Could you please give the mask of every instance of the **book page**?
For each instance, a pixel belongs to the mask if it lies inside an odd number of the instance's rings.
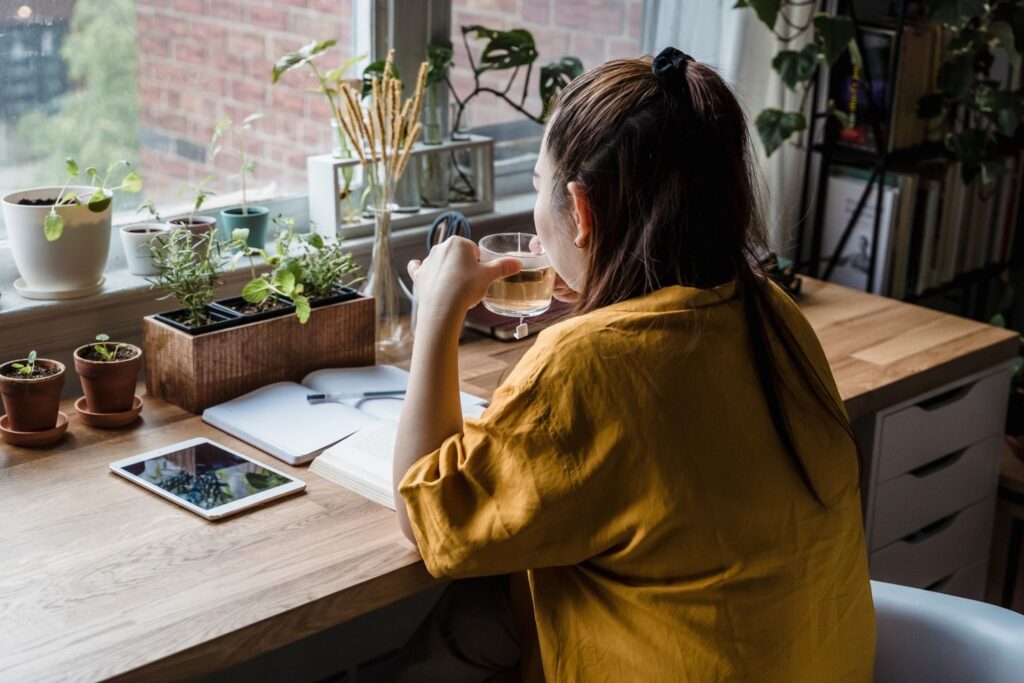
[[[373,501],[394,509],[392,489],[392,465],[397,433],[397,423],[387,420],[379,420],[371,423],[344,440],[325,450],[310,466],[310,471],[328,480],[343,486]]]
[[[271,384],[229,401],[206,409],[203,414],[204,421],[273,455],[291,462],[307,459],[328,446],[363,428],[372,419],[364,413],[342,403],[327,403],[310,405],[306,399],[309,390],[301,385],[289,382],[279,382]]]

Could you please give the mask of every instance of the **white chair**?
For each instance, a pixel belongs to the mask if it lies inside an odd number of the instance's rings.
[[[989,604],[918,589],[872,581],[872,590],[877,619],[877,647],[874,673],[876,683],[1024,683],[1024,615]]]

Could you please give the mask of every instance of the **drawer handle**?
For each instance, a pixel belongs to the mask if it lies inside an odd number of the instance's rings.
[[[928,411],[933,411],[955,402],[967,395],[975,385],[973,382],[969,384],[954,388],[919,402],[916,406],[923,410]]]
[[[948,586],[954,578],[956,573],[955,572],[948,576],[938,580],[929,585],[924,587],[924,590],[933,591],[940,591]]]
[[[959,515],[961,511],[958,511],[905,536],[902,540],[907,543],[912,544],[916,544],[924,541],[940,533],[952,525],[955,520]]]
[[[954,464],[962,458],[967,449],[965,447],[947,455],[941,457],[933,461],[909,471],[908,473],[913,476],[919,478],[925,478]]]

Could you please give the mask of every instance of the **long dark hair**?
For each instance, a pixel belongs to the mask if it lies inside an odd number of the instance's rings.
[[[708,289],[735,280],[737,296],[742,300],[757,377],[778,435],[806,487],[820,504],[822,500],[797,449],[782,405],[783,380],[771,342],[774,338],[820,406],[854,439],[846,415],[816,371],[771,298],[770,285],[757,260],[769,250],[745,116],[733,93],[712,68],[693,61],[681,65],[673,83],[654,75],[649,57],[612,60],[574,79],[559,96],[546,135],[546,147],[554,169],[553,209],[564,214],[570,209],[566,183],[576,180],[585,188],[592,209],[592,229],[586,248],[587,267],[577,311],[586,312],[674,284]]]

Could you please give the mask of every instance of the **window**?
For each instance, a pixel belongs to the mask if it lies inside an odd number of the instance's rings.
[[[641,55],[644,0],[452,0],[452,24],[451,39],[456,54],[451,80],[461,98],[473,90],[474,80],[466,55],[461,26],[480,25],[496,30],[526,29],[533,35],[538,53],[528,86],[525,109],[537,115],[541,110],[539,91],[539,67],[567,55],[578,56],[586,70],[613,58]],[[484,93],[469,102],[465,116],[471,130],[497,139],[496,161],[498,195],[526,191],[530,188],[530,174],[539,146],[542,127],[528,120],[510,106],[493,95]],[[481,84],[503,91],[508,81],[511,71],[485,72],[481,77]],[[522,92],[524,74],[520,73],[510,95],[518,102]],[[483,43],[470,37],[468,41],[476,59]]]
[[[237,203],[239,156],[231,139],[211,164],[206,149],[216,125],[225,115],[238,123],[251,113],[263,113],[249,135],[247,154],[258,164],[248,188],[256,198],[306,192],[306,157],[331,148],[330,116],[322,96],[312,93],[304,74],[292,73],[272,88],[269,76],[272,63],[285,52],[314,39],[337,38],[333,61],[369,52],[369,0],[13,0],[0,4],[0,134],[0,193],[63,182],[65,157],[74,156],[82,166],[104,167],[110,160],[130,159],[144,177],[143,195],[120,197],[114,208],[128,221],[143,198],[152,197],[163,214],[178,212],[193,198],[180,188],[213,175],[209,185],[222,204]]]

